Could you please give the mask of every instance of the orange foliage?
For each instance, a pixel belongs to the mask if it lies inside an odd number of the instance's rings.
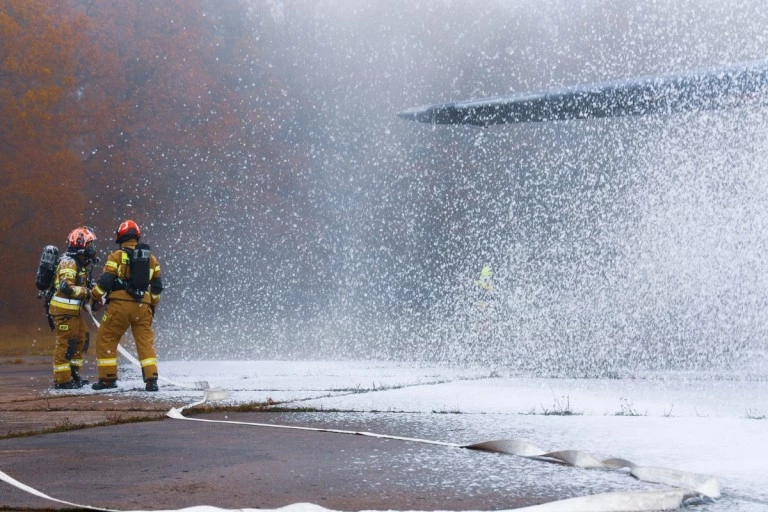
[[[247,3],[242,1],[212,2],[205,0],[0,0],[0,164],[4,180],[0,192],[0,251],[3,267],[11,277],[0,297],[0,322],[40,304],[34,300],[18,301],[18,290],[33,298],[32,278],[42,246],[52,243],[62,248],[65,234],[77,224],[94,225],[101,234],[110,232],[118,220],[128,216],[143,224],[148,217],[163,223],[157,212],[176,222],[221,214],[209,203],[221,187],[251,197],[252,188],[235,186],[245,173],[268,173],[267,164],[280,150],[275,141],[282,140],[269,112],[277,107],[253,98],[278,95],[281,86],[271,70],[258,69],[259,51],[252,30],[244,21]],[[290,184],[289,155],[278,180]],[[101,236],[100,245],[109,247],[108,236]],[[240,83],[242,75],[249,75],[247,87]]]
[[[78,157],[70,149],[71,133],[75,127],[73,113],[77,108],[76,90],[78,69],[74,57],[87,22],[86,17],[74,15],[67,10],[66,2],[46,0],[2,0],[0,11],[0,104],[2,108],[0,119],[0,166],[3,172],[3,185],[0,189],[0,249],[6,282],[5,287],[12,295],[0,294],[0,322],[8,318],[20,290],[28,290],[33,297],[32,275],[42,244],[60,241],[68,227],[79,220],[85,202],[81,192],[82,166]]]
[[[88,3],[85,11],[95,28],[91,35],[97,46],[119,59],[119,69],[108,92],[116,107],[115,122],[108,130],[109,136],[87,162],[93,193],[97,196],[100,208],[107,217],[138,216],[152,207],[159,192],[198,175],[195,162],[203,163],[227,145],[230,137],[242,124],[235,89],[228,84],[234,81],[231,63],[219,58],[220,53],[230,54],[230,46],[235,43],[227,40],[226,34],[217,33],[217,20],[204,10],[208,2],[183,0],[150,0]],[[237,2],[229,2],[232,6],[240,8]]]

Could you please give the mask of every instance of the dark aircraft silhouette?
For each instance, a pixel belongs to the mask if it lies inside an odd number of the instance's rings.
[[[432,105],[409,109],[398,114],[401,118],[435,124],[466,124],[480,126],[499,124],[569,120],[625,116],[635,116],[721,109],[768,103],[768,61],[753,61],[725,67],[697,70],[679,74],[648,76],[537,92]]]

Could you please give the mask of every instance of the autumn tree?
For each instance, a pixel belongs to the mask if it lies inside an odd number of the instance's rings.
[[[0,300],[0,321],[4,322],[11,314],[31,309],[35,301],[20,300],[19,294],[25,291],[33,298],[32,278],[42,245],[52,243],[60,246],[68,230],[83,221],[82,212],[86,205],[82,191],[83,166],[73,147],[75,135],[80,131],[82,90],[78,87],[86,74],[81,57],[87,25],[86,17],[71,12],[67,2],[47,0],[1,0],[0,5],[0,159],[4,185],[0,188],[0,249],[6,281]]]
[[[266,55],[260,37],[273,20],[267,4],[243,2],[136,0],[119,2],[74,1],[74,5],[91,19],[91,37],[98,47],[116,59],[118,67],[107,90],[115,109],[114,122],[103,138],[86,151],[87,190],[95,205],[96,222],[108,229],[120,217],[130,216],[142,224],[153,223],[152,238],[162,246],[175,248],[168,255],[169,281],[173,269],[244,265],[243,259],[255,259],[249,278],[273,277],[284,264],[299,267],[307,280],[315,275],[313,261],[301,265],[292,250],[317,238],[315,219],[308,206],[309,185],[302,177],[308,158],[289,121],[303,108],[286,81],[286,67],[274,56]],[[216,272],[201,272],[196,281],[210,287],[222,286]],[[241,261],[226,261],[237,256],[219,247],[239,247]]]
[[[114,121],[101,141],[91,141],[86,164],[90,181],[90,190],[100,208],[99,214],[109,218],[160,211],[174,215],[186,206],[197,212],[205,205],[198,195],[189,194],[187,184],[200,179],[200,169],[213,167],[211,162],[229,147],[248,114],[237,97],[237,79],[232,75],[233,59],[240,58],[237,46],[241,41],[227,33],[219,33],[216,17],[211,14],[208,1],[137,1],[117,2],[73,2],[91,21],[93,28],[90,36],[101,49],[116,59],[117,67],[106,91],[114,107]],[[221,9],[240,6],[239,2],[229,2]]]
[[[199,247],[210,242],[202,233],[215,231],[226,238],[233,223],[242,220],[244,210],[261,235],[261,246],[247,249],[285,255],[285,235],[300,243],[315,233],[301,229],[289,218],[298,207],[304,218],[312,219],[306,208],[307,188],[293,171],[306,160],[278,120],[283,104],[269,100],[280,96],[285,88],[271,62],[265,61],[248,15],[262,16],[268,7],[233,1],[128,0],[116,2],[97,2],[88,0],[32,1],[3,0],[0,12],[0,104],[4,110],[0,125],[0,158],[6,183],[0,191],[4,214],[0,218],[4,260],[19,250],[14,232],[24,232],[24,254],[7,262],[15,280],[7,289],[29,289],[41,245],[62,242],[68,230],[81,222],[96,226],[101,252],[109,246],[110,232],[122,216],[173,227],[174,233],[156,229],[176,243],[183,238],[186,247]],[[170,265],[183,267],[199,256],[189,250]],[[0,304],[0,315],[6,315],[10,302],[5,297]]]

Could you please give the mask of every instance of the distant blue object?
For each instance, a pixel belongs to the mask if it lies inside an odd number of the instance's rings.
[[[399,117],[420,122],[438,124],[467,124],[481,126],[500,124],[554,121],[673,113],[722,109],[768,103],[768,61],[754,61],[731,66],[666,75],[647,76],[537,92],[417,107],[398,113]]]

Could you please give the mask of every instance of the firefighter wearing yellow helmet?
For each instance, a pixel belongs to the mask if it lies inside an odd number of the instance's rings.
[[[493,274],[491,267],[488,265],[484,265],[481,270],[479,279],[476,282],[477,287],[489,293],[493,293],[493,285],[491,281]]]
[[[141,233],[138,225],[133,220],[125,220],[117,228],[115,241],[121,247],[108,256],[102,273],[92,291],[92,310],[97,311],[106,299],[107,306],[97,333],[96,352],[99,381],[91,386],[96,390],[116,388],[118,375],[117,347],[121,338],[130,326],[135,341],[146,391],[158,391],[157,379],[158,375],[157,359],[154,342],[155,337],[152,325],[155,311],[163,288],[159,263],[147,244],[139,243]]]
[[[492,300],[495,290],[492,280],[493,276],[493,272],[490,266],[486,264],[481,269],[479,278],[474,281],[475,286],[475,290],[474,294],[476,307],[481,310],[488,308]]]
[[[55,291],[50,301],[49,314],[53,322],[56,337],[53,362],[54,389],[76,389],[88,382],[82,380],[80,373],[83,363],[83,354],[87,349],[88,330],[84,316],[81,312],[82,307],[87,304],[91,295],[88,279],[88,266],[95,260],[95,250],[94,243],[96,236],[90,228],[78,227],[70,232],[67,238],[67,249],[56,268],[54,284]]]

